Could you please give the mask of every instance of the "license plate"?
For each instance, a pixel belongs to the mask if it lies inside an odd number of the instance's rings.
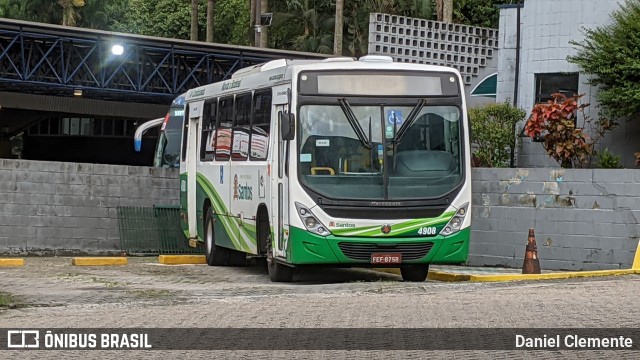
[[[402,255],[398,253],[376,253],[371,255],[371,263],[374,264],[400,264],[402,261]]]

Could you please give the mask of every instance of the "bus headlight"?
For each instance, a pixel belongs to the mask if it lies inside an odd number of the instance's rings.
[[[301,204],[297,202],[295,202],[296,209],[299,216],[308,231],[312,232],[319,235],[324,236],[330,235],[330,233],[324,225],[312,214],[310,210]]]
[[[460,231],[461,227],[468,212],[469,203],[465,203],[457,210],[455,214],[442,230],[441,229],[440,235],[446,236],[451,235],[459,231]]]

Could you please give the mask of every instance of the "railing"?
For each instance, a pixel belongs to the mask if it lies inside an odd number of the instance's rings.
[[[179,206],[169,205],[158,205],[151,207],[117,207],[118,223],[121,250],[125,251],[128,255],[149,255],[172,254],[204,254],[203,248],[191,248],[180,226]]]

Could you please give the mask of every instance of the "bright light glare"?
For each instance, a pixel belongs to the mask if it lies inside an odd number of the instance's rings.
[[[112,53],[113,54],[119,56],[123,54],[124,50],[123,46],[118,44],[114,45],[113,45],[111,49]]]

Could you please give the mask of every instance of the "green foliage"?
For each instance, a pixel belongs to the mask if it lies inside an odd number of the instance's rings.
[[[584,29],[585,37],[581,42],[572,41],[571,44],[577,48],[577,55],[568,57],[568,61],[577,64],[587,73],[593,75],[590,81],[590,85],[601,86],[597,94],[597,98],[606,115],[613,117],[633,116],[640,113],[640,80],[638,76],[640,68],[640,10],[640,0],[626,0],[620,9],[612,14],[612,24],[593,29]]]
[[[190,39],[190,0],[85,0],[85,6],[78,9],[78,26],[106,30],[171,38]],[[275,48],[325,53],[333,53],[335,0],[270,0],[269,11],[274,13],[272,25],[268,30],[269,46]],[[376,12],[435,20],[435,6],[433,0],[345,0],[343,54],[358,57],[368,53],[368,31],[369,13]],[[254,37],[254,31],[249,24],[249,0],[216,0],[214,15],[214,41],[221,43],[248,45]],[[62,9],[56,0],[0,0],[0,16],[30,21],[62,24]],[[455,0],[454,21],[472,25],[497,26],[498,9],[493,5],[512,2],[516,0]],[[205,38],[207,1],[201,1],[199,9],[200,40]]]
[[[598,160],[598,166],[601,168],[610,168],[608,169],[622,168],[620,161],[620,155],[616,155],[610,152],[607,147],[601,152],[596,153]]]
[[[214,12],[214,42],[220,43],[240,45],[249,45],[250,43],[247,33],[249,26],[249,5],[247,0],[217,0]],[[202,29],[206,29],[206,16],[201,26]],[[203,9],[203,14],[207,13]]]
[[[595,129],[593,129],[594,121],[584,110],[590,104],[580,103],[580,99],[585,95],[579,95],[568,97],[559,93],[554,93],[550,102],[535,105],[530,117],[525,125],[525,134],[534,139],[543,139],[542,144],[548,155],[552,157],[562,168],[573,168],[588,167],[591,161],[595,144],[604,137],[606,132],[612,129],[618,124],[605,118],[598,119],[595,123]],[[578,114],[581,114],[584,122],[584,127],[577,127]],[[594,135],[593,137],[589,135],[585,128]]]
[[[474,26],[498,28],[499,16],[499,12],[498,5],[507,4],[516,4],[518,0],[454,0],[453,18],[454,22]]]
[[[480,107],[469,109],[469,116],[471,129],[473,154],[476,161],[475,166],[494,167],[509,167],[511,149],[515,147],[516,136],[514,128],[516,123],[523,120],[526,115],[525,111],[514,107],[507,102],[499,104],[490,104]]]

